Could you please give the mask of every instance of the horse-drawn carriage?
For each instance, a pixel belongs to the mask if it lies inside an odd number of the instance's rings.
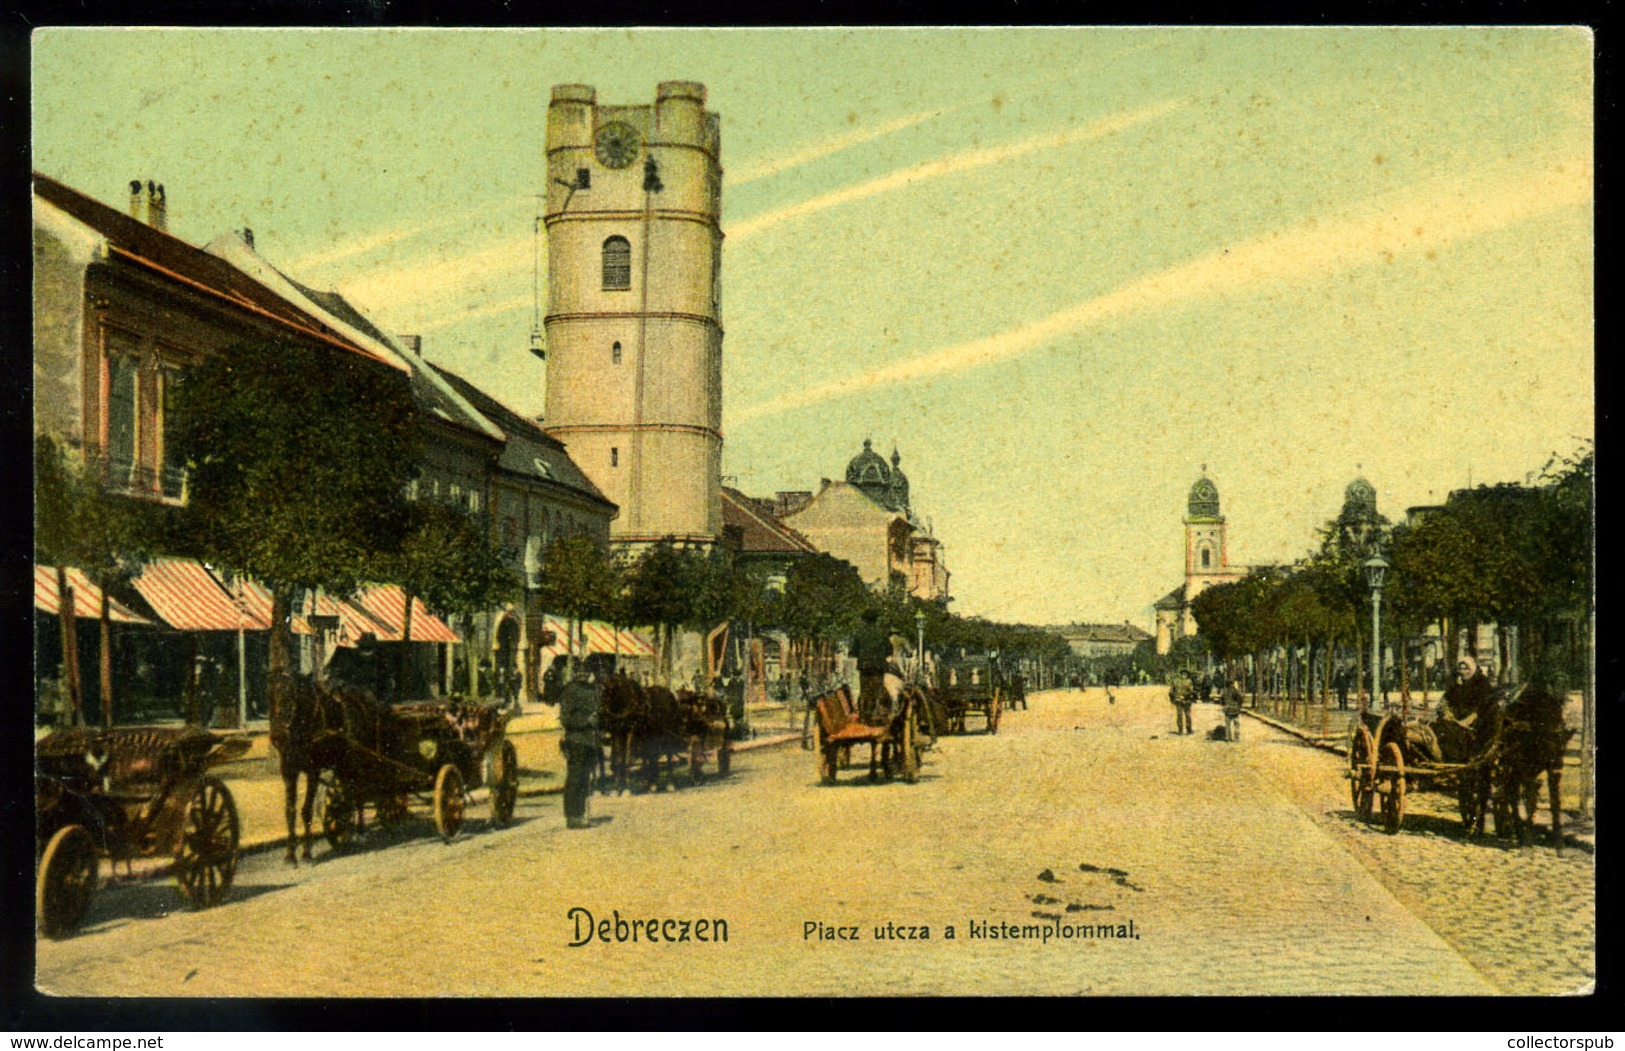
[[[173,875],[183,896],[196,908],[216,904],[231,885],[236,867],[240,828],[232,793],[208,768],[248,751],[249,741],[193,728],[122,728],[107,730],[77,728],[56,731],[36,743],[37,860],[36,912],[41,933],[54,938],[69,934],[83,921],[98,883],[100,857],[129,865],[133,858],[173,857]]]
[[[939,665],[932,694],[934,698],[933,715],[944,724],[935,732],[946,734],[967,734],[967,717],[973,714],[981,718],[984,731],[989,734],[997,733],[1005,702],[1005,687],[996,658],[985,656],[969,656]]]
[[[1553,838],[1562,847],[1560,785],[1564,749],[1571,733],[1561,724],[1561,697],[1557,698],[1555,716],[1551,699],[1518,686],[1496,688],[1491,719],[1466,733],[1458,729],[1453,741],[1434,731],[1445,727],[1392,713],[1364,713],[1350,728],[1347,771],[1355,813],[1363,821],[1371,821],[1379,811],[1384,828],[1391,833],[1401,830],[1409,791],[1454,792],[1458,811],[1467,834],[1482,834],[1486,812],[1493,813],[1497,835],[1515,834],[1526,842],[1536,809],[1539,775],[1547,775]]]
[[[662,768],[666,773],[666,785],[675,786],[671,773],[677,764],[686,761],[691,782],[697,783],[703,778],[706,764],[713,761],[719,774],[727,775],[731,767],[732,725],[725,702],[713,693],[682,689],[674,691],[659,685],[644,685],[620,673],[610,673],[603,678],[603,699],[600,723],[608,753],[608,768],[599,772],[600,793],[637,787],[648,791],[660,787]]]
[[[344,847],[364,820],[368,805],[381,825],[403,820],[413,797],[430,802],[437,831],[448,842],[458,833],[475,789],[486,788],[492,825],[501,828],[511,821],[517,796],[518,762],[513,744],[505,738],[509,712],[488,705],[452,700],[422,701],[389,705],[363,693],[339,691],[328,696],[321,725],[310,746],[313,763],[321,772],[321,830],[335,850]]]

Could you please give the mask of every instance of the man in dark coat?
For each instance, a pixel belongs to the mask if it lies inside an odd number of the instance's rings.
[[[884,678],[891,656],[891,643],[888,633],[878,624],[878,611],[871,608],[863,611],[861,624],[852,641],[851,653],[857,663],[860,686],[858,704],[860,720],[877,726],[889,717],[889,697],[884,688]]]
[[[1195,696],[1195,688],[1190,673],[1186,671],[1179,671],[1170,687],[1170,701],[1174,708],[1176,717],[1176,735],[1188,735],[1192,732],[1191,709]]]
[[[567,769],[563,805],[568,829],[585,829],[591,827],[586,815],[591,776],[601,757],[601,740],[599,730],[602,688],[586,665],[577,663],[573,680],[559,690],[559,720],[565,732],[559,746],[566,759]]]
[[[1239,719],[1243,703],[1243,697],[1239,682],[1232,678],[1222,690],[1222,703],[1225,722],[1226,740],[1239,743]]]

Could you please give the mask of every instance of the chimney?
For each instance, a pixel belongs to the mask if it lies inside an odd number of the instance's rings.
[[[421,335],[411,334],[402,334],[397,337],[403,347],[418,357],[422,357],[422,339]]]
[[[155,229],[167,232],[167,212],[163,184],[155,184],[149,179],[147,183],[148,211],[147,222]]]
[[[130,192],[129,213],[130,217],[139,221],[144,221],[143,212],[142,184],[140,180],[131,180],[130,185]]]

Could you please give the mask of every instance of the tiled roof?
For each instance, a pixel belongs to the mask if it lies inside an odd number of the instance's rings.
[[[547,481],[575,491],[592,500],[613,509],[617,506],[607,499],[574,462],[563,443],[545,433],[538,424],[500,402],[465,379],[438,365],[425,363],[463,398],[504,432],[508,439],[497,463],[501,470],[524,476],[531,481]]]
[[[1082,641],[1138,643],[1153,638],[1151,634],[1130,623],[1116,624],[1073,624],[1059,630],[1067,638]]]
[[[34,193],[38,198],[100,234],[114,252],[140,266],[154,270],[228,301],[236,306],[379,361],[379,356],[336,333],[321,319],[279,295],[228,262],[36,171],[33,175]]]
[[[740,529],[741,549],[745,553],[812,554],[819,550],[811,541],[767,511],[759,502],[734,489],[725,486],[721,489],[723,526]]]

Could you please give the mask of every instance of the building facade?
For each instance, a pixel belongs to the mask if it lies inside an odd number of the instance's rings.
[[[599,105],[594,88],[576,84],[554,85],[547,118],[545,223],[548,249],[547,378],[543,424],[548,434],[565,442],[598,490],[622,509],[611,530],[615,543],[636,546],[670,537],[681,543],[711,544],[721,535],[721,212],[720,117],[706,110],[704,85],[673,80],[658,85],[654,105]]]
[[[1100,657],[1131,655],[1139,644],[1155,636],[1127,621],[1117,624],[1076,623],[1053,629],[1066,640],[1074,655],[1084,659]]]
[[[951,600],[950,573],[944,562],[943,544],[910,508],[910,483],[900,467],[900,454],[894,449],[889,463],[872,449],[872,442],[866,439],[862,449],[849,463],[842,483],[825,479],[817,492],[780,492],[773,506],[782,520],[822,550],[855,566],[866,585],[878,589],[900,585],[911,597],[945,603]]]

